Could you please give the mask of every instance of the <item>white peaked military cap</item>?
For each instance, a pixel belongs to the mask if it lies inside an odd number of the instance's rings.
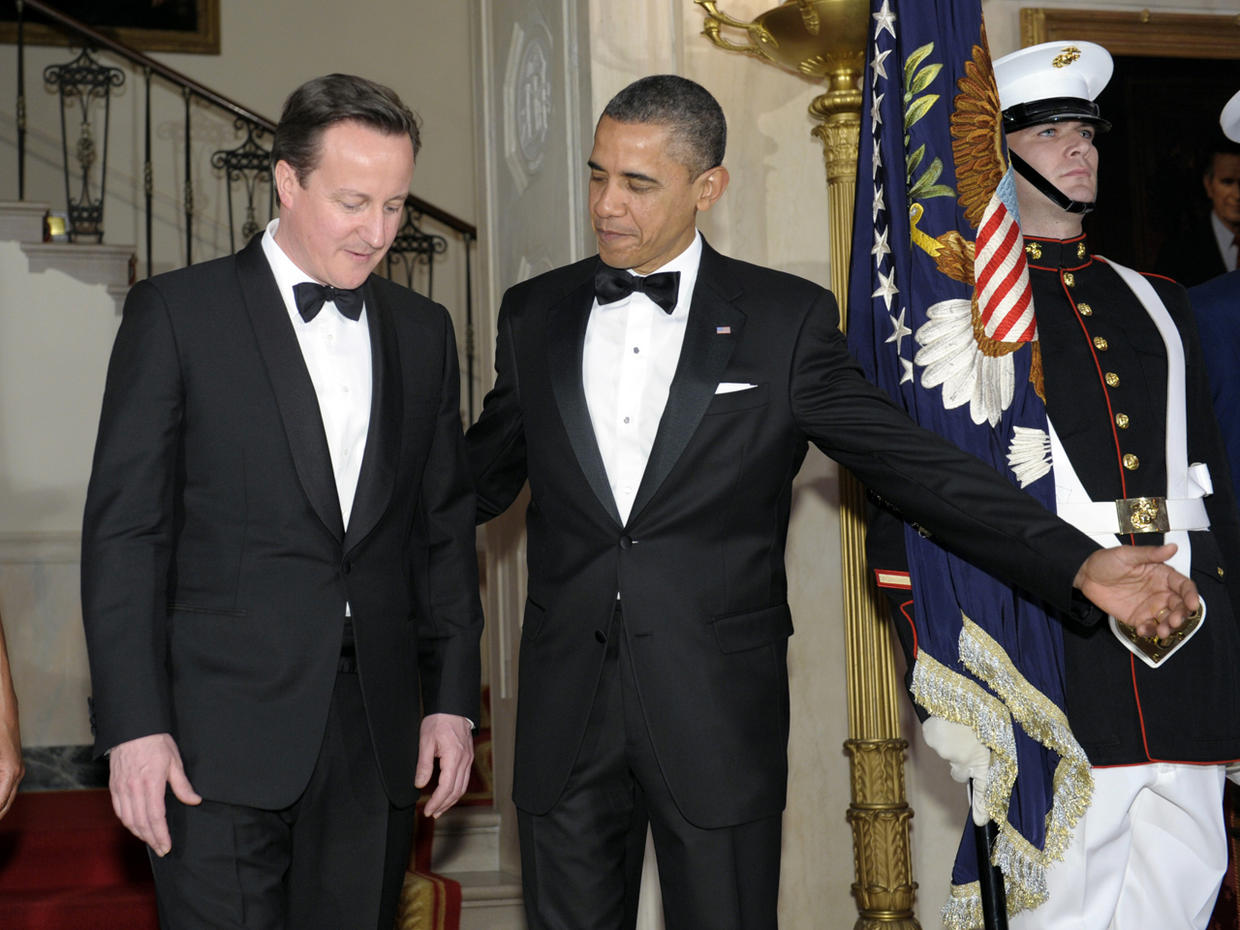
[[[1220,125],[1227,138],[1235,142],[1240,142],[1240,91],[1238,91],[1223,108],[1220,115]]]
[[[1005,130],[1012,131],[1043,123],[1067,120],[1080,120],[1095,124],[1101,132],[1108,130],[1111,124],[1102,118],[1095,100],[1106,86],[1113,72],[1112,56],[1102,46],[1086,41],[1055,41],[1024,48],[994,61],[994,70]]]

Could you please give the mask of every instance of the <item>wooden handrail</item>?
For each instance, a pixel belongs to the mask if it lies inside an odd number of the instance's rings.
[[[161,62],[114,39],[84,23],[56,9],[42,0],[23,0],[25,7],[37,11],[59,25],[84,37],[94,46],[107,49],[136,65],[160,76],[214,106],[274,134],[277,124]],[[416,211],[471,239],[477,239],[477,227],[412,194],[408,194],[407,200]]]

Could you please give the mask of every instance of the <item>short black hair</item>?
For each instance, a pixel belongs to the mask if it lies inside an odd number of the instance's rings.
[[[1240,144],[1224,135],[1220,128],[1216,128],[1210,136],[1209,145],[1204,154],[1203,176],[1208,179],[1213,178],[1216,155],[1240,155]]]
[[[334,73],[312,79],[294,90],[286,100],[274,137],[271,155],[272,166],[282,160],[288,162],[295,172],[299,183],[304,185],[306,178],[317,166],[321,153],[321,139],[324,131],[337,123],[348,121],[356,122],[387,135],[408,135],[412,143],[415,159],[421,147],[419,119],[391,88],[358,76]]]
[[[662,125],[670,128],[675,157],[688,168],[694,177],[722,164],[726,146],[726,121],[719,103],[703,86],[677,75],[664,74],[644,77],[630,84],[614,96],[601,114],[618,122]]]

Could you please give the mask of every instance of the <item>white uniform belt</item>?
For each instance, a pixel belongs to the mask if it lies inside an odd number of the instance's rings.
[[[1171,500],[1161,497],[1138,497],[1099,502],[1086,501],[1057,503],[1057,512],[1061,518],[1087,534],[1124,534],[1204,530],[1210,528],[1204,500],[1200,498]]]

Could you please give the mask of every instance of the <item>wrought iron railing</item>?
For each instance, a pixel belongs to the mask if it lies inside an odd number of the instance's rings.
[[[31,12],[67,36],[80,53],[68,62],[46,66],[42,76],[44,85],[59,94],[67,234],[72,241],[103,242],[109,127],[113,91],[125,85],[126,71],[100,61],[103,55],[117,56],[141,73],[145,93],[144,108],[142,186],[145,209],[145,274],[154,273],[155,176],[152,139],[152,86],[155,81],[167,82],[182,97],[184,112],[184,185],[179,197],[184,223],[184,264],[194,263],[196,222],[192,135],[194,107],[202,104],[217,118],[229,119],[240,144],[211,152],[210,164],[223,180],[227,207],[229,249],[234,250],[262,228],[275,209],[268,142],[274,135],[275,123],[141,52],[57,10],[43,0],[16,0],[18,198],[26,198],[27,105],[24,25]],[[423,228],[428,219],[460,241],[464,267],[464,368],[468,418],[474,415],[475,397],[471,258],[477,227],[410,193],[406,200],[404,221],[386,260],[386,275],[415,286],[433,297],[435,261],[449,251],[448,238]]]

